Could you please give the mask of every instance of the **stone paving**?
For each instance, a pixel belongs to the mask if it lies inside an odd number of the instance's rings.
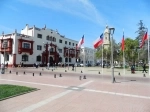
[[[40,89],[39,90],[12,98],[6,100],[0,101],[0,112],[150,112],[150,78],[147,72],[146,77],[143,77],[143,73],[137,71],[135,74],[131,74],[130,71],[125,71],[125,75],[123,74],[123,70],[115,69],[114,73],[116,78],[116,83],[111,83],[111,69],[103,69],[96,67],[89,67],[85,68],[80,67],[76,68],[76,71],[72,71],[70,66],[69,70],[64,68],[58,68],[54,71],[40,68],[37,69],[33,68],[8,68],[5,74],[0,74],[0,84],[11,84],[27,86],[32,87]],[[83,75],[86,75],[86,79],[83,79]],[[79,76],[82,76],[82,79],[80,80]],[[121,75],[117,75],[120,71]],[[62,73],[62,77],[58,76]],[[27,73],[23,74],[24,70]],[[57,74],[55,79],[54,74]],[[82,69],[83,73],[80,73]],[[41,72],[41,76],[38,74]],[[15,73],[18,72],[18,75]],[[100,74],[98,73],[100,70]],[[67,70],[67,72],[64,71]],[[33,75],[34,72],[34,77]]]

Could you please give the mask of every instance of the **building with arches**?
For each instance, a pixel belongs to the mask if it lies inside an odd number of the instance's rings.
[[[15,32],[10,34],[6,34],[2,33],[2,35],[0,37],[0,63],[4,63],[4,58],[5,60],[5,64],[8,63],[8,66],[17,66],[21,63],[22,63],[26,66],[33,66],[34,63],[42,64],[47,65],[48,61],[50,64],[51,65],[60,63],[64,64],[65,63],[74,64],[79,57],[79,53],[80,51],[76,49],[76,45],[78,44],[78,41],[67,38],[63,35],[59,34],[58,30],[47,29],[45,25],[44,28],[39,28],[34,26],[30,28],[28,24],[26,24],[25,28],[21,30],[21,33],[18,33],[16,29]],[[5,47],[4,45],[4,41],[7,45]]]
[[[93,48],[87,47],[81,47],[80,51],[79,60],[77,60],[81,63],[89,64],[87,63],[89,63],[94,66],[95,62],[96,64],[95,52],[96,52]]]

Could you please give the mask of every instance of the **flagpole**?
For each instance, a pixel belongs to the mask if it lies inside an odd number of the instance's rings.
[[[124,66],[123,72],[125,76],[125,60],[124,53],[124,49],[123,52],[123,68]]]
[[[148,33],[149,35],[148,31],[148,27],[147,29],[147,33],[148,39],[148,57],[149,69],[149,76],[150,74],[150,59],[149,54],[150,56],[149,51],[149,38]]]
[[[125,63],[124,50],[125,48],[123,46],[123,68],[124,66],[123,72],[125,76]],[[124,40],[124,30],[123,32],[123,42]],[[124,42],[123,44],[125,44]]]
[[[103,42],[102,44],[102,75],[103,73]]]

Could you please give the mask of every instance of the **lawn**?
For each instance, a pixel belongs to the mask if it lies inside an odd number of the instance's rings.
[[[14,85],[4,84],[0,84],[0,101],[6,99],[20,95],[33,91],[38,90],[36,88],[32,88],[23,86]]]

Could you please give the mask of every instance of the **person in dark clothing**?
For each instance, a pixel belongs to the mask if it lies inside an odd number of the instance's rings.
[[[144,64],[143,67],[143,74],[144,72],[147,73],[146,70],[146,64]]]
[[[72,64],[72,71],[74,71],[74,64]]]
[[[133,64],[131,67],[131,73],[135,73],[135,66]]]

